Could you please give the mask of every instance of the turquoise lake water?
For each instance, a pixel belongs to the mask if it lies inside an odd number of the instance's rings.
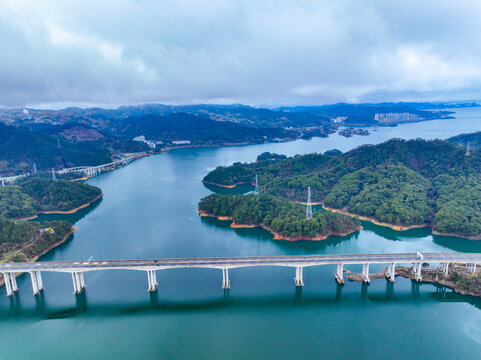
[[[225,292],[221,288],[222,271],[206,269],[184,269],[157,271],[159,287],[156,293],[147,293],[147,277],[144,272],[126,271],[110,271],[85,273],[86,292],[74,296],[70,274],[43,273],[45,291],[39,296],[33,296],[29,276],[18,278],[20,291],[12,297],[6,297],[4,288],[0,290],[0,359],[367,359],[479,359],[481,355],[481,299],[455,294],[449,289],[399,278],[392,284],[384,280],[377,280],[368,285],[350,282],[340,287],[334,280],[335,267],[304,268],[304,288],[296,288],[293,281],[295,268],[251,268],[230,270],[231,289]],[[423,122],[373,130],[370,136],[346,138],[334,134],[329,137],[283,143],[219,148],[176,150],[136,161],[121,169],[90,179],[88,183],[102,187],[104,199],[76,214],[62,216],[80,228],[69,241],[45,255],[42,260],[98,259],[227,256],[445,251],[481,252],[481,242],[432,235],[426,228],[400,232],[366,223],[363,230],[346,237],[334,237],[322,242],[298,242],[274,241],[269,233],[261,229],[229,229],[229,222],[198,216],[196,208],[200,198],[212,192],[200,182],[204,175],[218,165],[238,161],[253,161],[263,150],[290,155],[324,151],[335,148],[345,151],[365,143],[378,143],[393,137],[408,138],[445,138],[461,133],[481,130],[481,111],[475,108],[457,110],[458,119]],[[347,266],[348,271],[359,272],[361,267]],[[382,267],[371,266],[373,272]]]

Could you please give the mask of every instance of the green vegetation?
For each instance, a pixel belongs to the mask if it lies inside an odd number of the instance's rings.
[[[0,174],[6,175],[32,173],[34,162],[39,170],[49,170],[52,168],[57,168],[70,167],[82,165],[97,165],[110,162],[111,158],[110,154],[107,150],[92,142],[82,142],[74,143],[61,139],[59,148],[58,138],[19,127],[10,126],[0,123]]]
[[[474,150],[470,156],[465,156],[465,149],[452,142],[438,140],[428,141],[420,139],[405,141],[397,138],[378,145],[365,145],[343,154],[336,153],[332,156],[313,154],[269,161],[263,160],[248,164],[237,163],[228,167],[219,167],[207,175],[203,180],[223,185],[229,185],[241,182],[253,182],[257,173],[262,192],[296,201],[305,201],[307,197],[307,187],[311,186],[313,202],[321,202],[330,207],[343,210],[350,213],[369,217],[381,222],[402,226],[426,225],[439,233],[447,233],[475,239],[481,239],[481,154]]]
[[[452,137],[447,140],[453,142],[454,142],[466,147],[468,143],[469,142],[471,150],[476,149],[478,149],[481,145],[481,132],[474,132],[476,133],[463,134]]]
[[[199,206],[199,210],[205,213],[217,216],[227,216],[232,217],[235,224],[248,225],[261,225],[271,230],[283,238],[308,238],[325,237],[334,234],[346,234],[351,233],[360,229],[360,225],[358,220],[354,218],[328,212],[316,212],[312,219],[307,220],[305,216],[305,207],[282,198],[264,194],[257,196],[252,194],[246,195],[223,195],[213,194],[201,199]]]
[[[101,190],[96,187],[80,183],[63,180],[54,181],[49,179],[38,177],[26,177],[18,179],[15,185],[0,187],[0,216],[8,218],[21,218],[33,216],[38,212],[45,211],[68,211],[90,202],[101,194]]]
[[[55,181],[39,177],[22,178],[17,182],[24,192],[35,200],[38,210],[43,211],[68,211],[85,204],[97,197],[101,195],[101,189],[93,186],[77,182],[73,182],[64,180],[59,180]]]
[[[19,186],[4,186],[0,188],[0,216],[10,218],[19,218],[32,216],[36,214],[35,206],[35,202],[33,198],[32,198],[24,192],[22,190]]]
[[[257,161],[270,160],[276,160],[288,158],[286,157],[288,156],[284,155],[277,154],[275,153],[265,152],[257,156]]]
[[[10,220],[0,216],[0,258],[3,261],[16,261],[14,262],[28,261],[41,254],[51,247],[54,244],[62,240],[66,235],[72,231],[72,225],[65,221],[55,221],[42,223]]]
[[[343,176],[324,199],[324,204],[330,207],[347,210],[352,213],[374,218],[382,222],[398,225],[409,225],[426,223],[431,221],[431,208],[428,203],[427,195],[430,188],[429,181],[400,163],[399,165],[380,165],[376,167],[367,167],[352,173]]]

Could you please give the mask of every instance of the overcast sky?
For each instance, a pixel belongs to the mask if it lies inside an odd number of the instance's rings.
[[[0,0],[0,105],[56,107],[73,104],[112,106],[152,102],[171,103],[241,103],[270,106],[286,104],[322,104],[338,102],[360,102],[481,99],[481,1],[397,0],[297,0],[151,0],[68,0]]]

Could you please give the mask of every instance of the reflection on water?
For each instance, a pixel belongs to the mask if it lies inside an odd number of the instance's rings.
[[[0,313],[0,319],[15,318],[27,318],[34,317],[47,320],[66,319],[80,316],[93,317],[109,317],[113,315],[133,316],[145,313],[157,313],[162,314],[191,312],[216,311],[222,308],[231,307],[240,312],[254,310],[268,309],[273,311],[295,307],[317,307],[321,308],[342,305],[356,306],[366,302],[393,304],[411,304],[415,302],[417,306],[434,301],[441,303],[447,303],[466,302],[481,310],[481,299],[456,293],[446,286],[419,283],[411,280],[407,280],[410,284],[410,291],[403,286],[397,291],[396,284],[386,280],[373,280],[379,284],[372,290],[372,284],[360,283],[348,292],[343,291],[346,285],[337,285],[332,293],[303,293],[304,287],[293,286],[293,296],[288,294],[273,295],[268,297],[254,296],[230,295],[230,291],[225,289],[220,296],[214,296],[208,299],[197,300],[193,298],[181,300],[170,301],[162,298],[159,291],[149,293],[149,299],[144,302],[122,303],[97,303],[93,305],[88,305],[88,291],[74,295],[74,304],[70,307],[56,306],[55,301],[47,302],[43,291],[35,297],[35,306],[22,306],[21,297],[16,294],[10,298],[9,311]],[[381,283],[385,282],[383,291]]]
[[[29,276],[18,277],[19,293],[9,298],[0,289],[0,359],[189,359],[195,358],[218,359],[305,359],[326,358],[386,359],[386,348],[390,358],[445,358],[478,359],[481,345],[465,331],[479,329],[480,301],[471,297],[458,295],[447,289],[429,284],[416,284],[401,278],[394,285],[384,280],[374,280],[368,285],[350,282],[341,287],[334,280],[335,266],[305,268],[303,288],[295,288],[293,281],[295,270],[291,268],[255,268],[233,269],[230,275],[232,286],[227,292],[221,289],[221,271],[205,269],[182,269],[156,272],[160,288],[154,293],[146,292],[147,276],[141,271],[97,271],[84,274],[87,288],[83,295],[73,295],[70,274],[43,273],[45,288],[41,296],[33,297]],[[335,135],[328,138],[238,147],[199,149],[182,149],[141,159],[115,171],[90,179],[88,183],[102,188],[104,198],[91,206],[69,215],[42,215],[39,220],[61,218],[74,222],[78,228],[72,240],[45,255],[43,260],[104,259],[169,257],[250,256],[431,251],[481,251],[481,243],[431,235],[429,229],[417,229],[401,232],[367,223],[364,230],[345,237],[332,237],[325,241],[290,242],[273,240],[270,233],[262,229],[230,229],[230,223],[198,216],[197,209],[198,200],[212,192],[242,193],[253,189],[248,185],[234,189],[215,189],[200,182],[207,172],[226,161],[252,161],[263,151],[292,155],[338,148],[345,151],[364,143],[378,143],[393,137],[449,137],[457,133],[481,130],[481,115],[474,117],[466,116],[460,121],[435,121],[401,125],[395,128],[382,128],[368,136],[345,139]],[[371,272],[381,270],[385,265],[372,265]],[[351,272],[360,272],[360,266],[348,266]],[[422,329],[422,336],[412,336]]]

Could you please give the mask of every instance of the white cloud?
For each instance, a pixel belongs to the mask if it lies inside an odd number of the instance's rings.
[[[348,0],[328,1],[305,0],[294,2],[286,0],[231,1],[217,0],[167,0],[160,2],[152,0],[68,1],[3,0],[0,7],[0,105],[15,106],[55,103],[88,103],[111,104],[150,102],[154,101],[180,103],[203,102],[244,102],[254,104],[309,104],[349,101],[404,100],[406,96],[440,100],[469,98],[481,91],[481,29],[479,25],[480,3],[476,0],[455,2],[427,0],[422,2],[408,0],[400,2],[377,0],[354,2]]]

